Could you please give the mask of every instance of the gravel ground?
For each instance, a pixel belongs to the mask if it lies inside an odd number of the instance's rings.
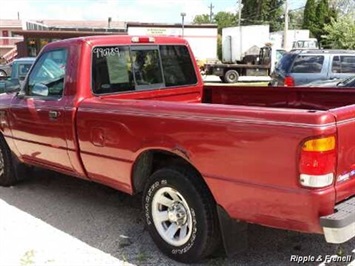
[[[141,209],[141,200],[139,196],[132,197],[103,186],[43,170],[36,170],[33,178],[14,187],[6,188],[0,187],[0,265],[8,266],[13,265],[142,265],[180,265],[162,255],[153,243],[143,225]],[[225,258],[223,252],[219,252],[214,257],[205,261],[200,265],[296,265],[296,262],[290,262],[291,255],[312,256],[335,255],[339,247],[332,245],[326,244],[322,235],[313,235],[272,229],[254,225],[249,225],[249,251],[232,258]],[[355,239],[340,247],[344,255],[352,255],[352,260],[355,260]],[[306,265],[350,265],[355,266],[355,262],[337,263],[329,263],[313,262]]]

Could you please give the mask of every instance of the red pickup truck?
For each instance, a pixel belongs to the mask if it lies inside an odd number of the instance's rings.
[[[254,223],[277,228],[323,234],[329,243],[344,243],[355,236],[355,89],[246,87],[204,86],[189,46],[183,39],[166,37],[101,36],[70,39],[47,44],[32,67],[21,90],[17,92],[8,91],[0,97],[0,185],[11,186],[26,176],[29,166],[38,166],[103,184],[130,194],[142,193],[144,214],[146,226],[154,241],[164,253],[176,260],[184,262],[197,261],[209,255],[222,243],[229,255],[246,247],[246,223]]]

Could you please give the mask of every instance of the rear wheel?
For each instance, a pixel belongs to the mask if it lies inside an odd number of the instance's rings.
[[[219,230],[215,203],[210,193],[204,184],[199,181],[197,176],[194,171],[181,169],[165,168],[157,171],[151,176],[146,186],[144,193],[143,202],[145,213],[145,220],[147,228],[153,240],[163,253],[177,261],[184,262],[193,262],[198,261],[212,253],[220,242]]]
[[[235,70],[230,70],[226,71],[226,72],[224,76],[225,82],[230,83],[236,83],[238,81],[239,77],[239,75],[237,71]]]

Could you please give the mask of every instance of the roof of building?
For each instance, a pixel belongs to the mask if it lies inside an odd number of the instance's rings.
[[[163,23],[150,23],[132,22],[127,22],[127,27],[152,27],[169,28],[182,27],[182,24],[180,23],[173,24]],[[217,24],[184,24],[184,27],[187,28],[217,28]]]
[[[13,31],[14,34],[23,35],[21,36],[28,37],[33,37],[33,38],[37,37],[46,38],[46,37],[51,38],[70,38],[86,36],[99,35],[127,35],[127,33],[125,32],[106,32],[102,31],[100,32],[94,31],[96,32],[88,31],[69,31],[49,30],[44,31],[40,30],[20,30],[16,31]]]
[[[0,28],[22,28],[22,24],[21,20],[7,19],[1,19],[0,22]]]
[[[34,20],[34,22],[37,22],[45,25],[49,27],[60,28],[108,28],[108,21],[100,20],[101,21],[91,20]],[[110,23],[110,28],[126,29],[125,28],[125,22],[121,21],[116,21],[112,20]]]

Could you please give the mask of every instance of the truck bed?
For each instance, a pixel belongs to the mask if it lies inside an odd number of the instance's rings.
[[[278,87],[253,87],[249,86],[245,87],[221,86],[204,86],[202,101],[204,103],[216,104],[235,105],[262,107],[281,108],[304,109],[312,111],[323,111],[350,105],[355,104],[355,89],[323,88],[295,87],[282,88]]]
[[[302,187],[298,182],[299,175],[298,155],[301,142],[311,136],[325,136],[337,134],[338,144],[345,148],[339,149],[339,163],[337,167],[337,173],[343,174],[351,171],[351,166],[355,161],[355,156],[347,152],[355,146],[355,140],[351,137],[355,123],[352,122],[355,98],[354,90],[294,88],[204,86],[202,99],[197,89],[180,89],[161,91],[157,94],[146,91],[86,99],[80,103],[77,118],[77,133],[82,160],[90,179],[102,182],[121,190],[132,193],[131,180],[131,166],[139,155],[146,150],[173,152],[184,158],[200,170],[217,202],[234,218],[276,227],[311,232],[321,232],[319,225],[319,215],[327,215],[332,213],[336,203],[355,194],[355,178],[338,186],[327,187],[321,190],[310,190]],[[315,203],[318,207],[314,210],[304,207]],[[283,204],[283,199],[288,199],[289,205]],[[99,161],[94,159],[100,157]]]

